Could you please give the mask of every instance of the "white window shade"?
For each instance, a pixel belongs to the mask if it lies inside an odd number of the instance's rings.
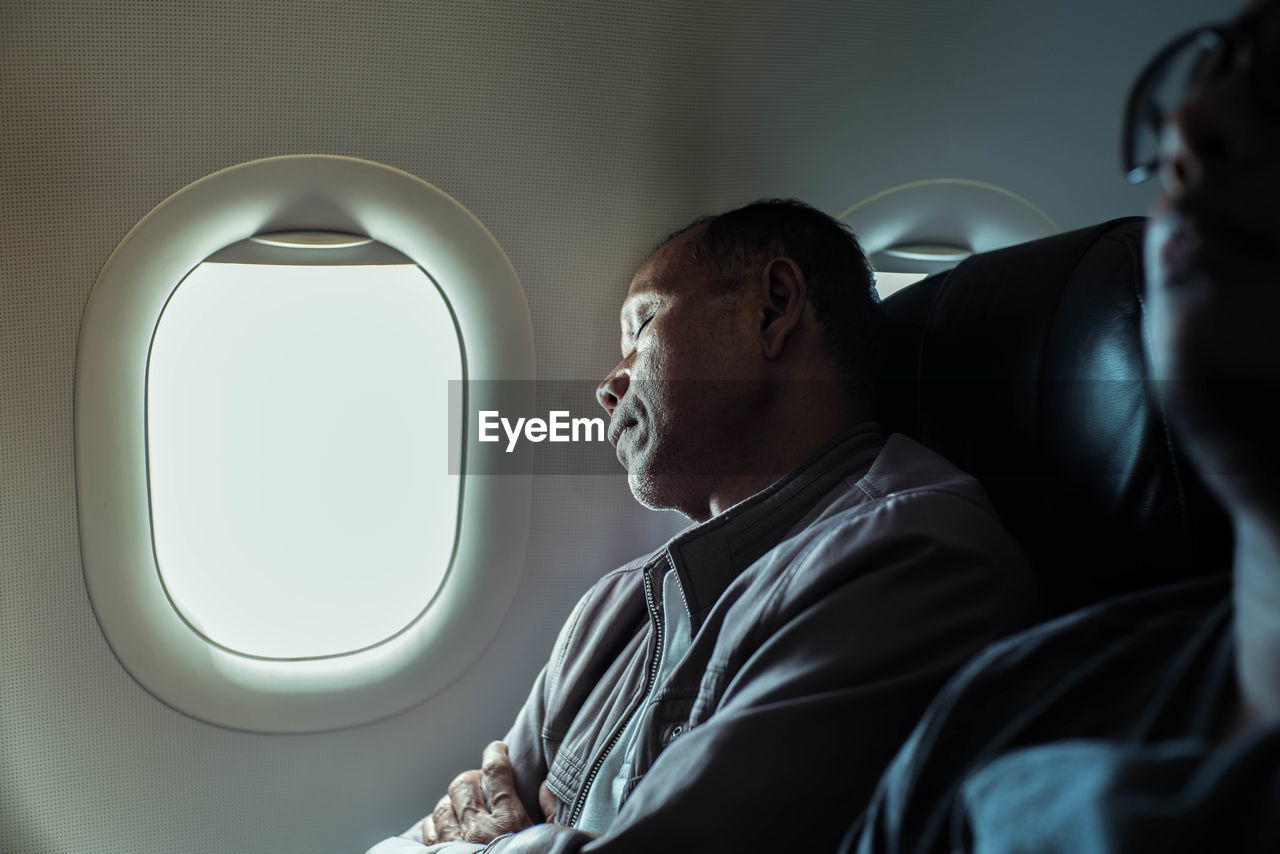
[[[147,458],[156,562],[168,595],[183,618],[209,640],[237,653],[267,658],[308,658],[344,654],[377,644],[404,628],[428,605],[443,579],[453,551],[459,504],[459,478],[448,473],[448,381],[463,378],[459,342],[448,307],[430,279],[416,265],[305,266],[204,262],[189,274],[167,303],[152,342],[147,379]]]

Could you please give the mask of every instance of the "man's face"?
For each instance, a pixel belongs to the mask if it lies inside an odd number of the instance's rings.
[[[1242,31],[1255,38],[1253,50],[1228,52],[1231,64],[1192,87],[1165,124],[1160,163],[1161,193],[1154,205],[1146,239],[1147,337],[1156,378],[1162,380],[1174,422],[1207,474],[1221,474],[1255,467],[1263,461],[1246,451],[1250,446],[1273,445],[1274,426],[1259,408],[1268,405],[1280,381],[1280,259],[1280,115],[1262,106],[1254,66],[1262,55],[1272,63],[1280,49],[1280,3],[1270,2],[1250,7]]]
[[[637,501],[653,509],[675,509],[698,521],[710,518],[709,497],[718,480],[752,464],[743,452],[752,433],[752,413],[762,387],[758,315],[753,310],[749,288],[727,288],[713,281],[710,269],[689,260],[689,243],[699,231],[682,234],[652,255],[634,276],[620,314],[622,360],[599,386],[596,395],[611,417],[609,433]]]

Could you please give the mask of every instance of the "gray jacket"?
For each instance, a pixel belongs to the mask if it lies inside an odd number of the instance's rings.
[[[674,538],[665,547],[604,576],[579,600],[507,737],[519,792],[531,816],[540,816],[537,793],[543,779],[560,802],[556,823],[496,839],[486,850],[509,852],[577,851],[592,838],[571,828],[588,786],[610,782],[594,778],[598,763],[632,714],[641,714],[638,748],[619,814],[609,831],[586,850],[612,852],[792,850],[798,842],[815,851],[834,850],[850,820],[865,808],[879,775],[944,680],[987,643],[1032,621],[1039,614],[1033,579],[1022,555],[995,516],[979,483],[904,435],[882,440],[874,425],[865,425],[824,448],[774,486]],[[693,645],[644,708],[658,654],[662,620],[661,579],[669,568],[676,569],[692,625]]]

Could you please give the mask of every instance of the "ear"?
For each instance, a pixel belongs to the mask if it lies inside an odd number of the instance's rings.
[[[803,272],[793,260],[780,256],[769,262],[764,269],[761,284],[764,291],[764,307],[761,331],[763,354],[768,359],[777,359],[781,354],[792,332],[798,327],[807,302],[807,286]]]

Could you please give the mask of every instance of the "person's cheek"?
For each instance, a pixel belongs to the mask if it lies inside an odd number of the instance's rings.
[[[1163,205],[1158,201],[1149,220],[1144,247],[1145,280],[1143,312],[1144,329],[1153,378],[1159,381],[1170,381],[1181,374],[1177,353],[1181,322],[1188,309],[1190,283],[1184,280],[1175,285],[1170,282],[1164,259],[1165,248],[1171,238],[1172,225],[1163,215]]]

